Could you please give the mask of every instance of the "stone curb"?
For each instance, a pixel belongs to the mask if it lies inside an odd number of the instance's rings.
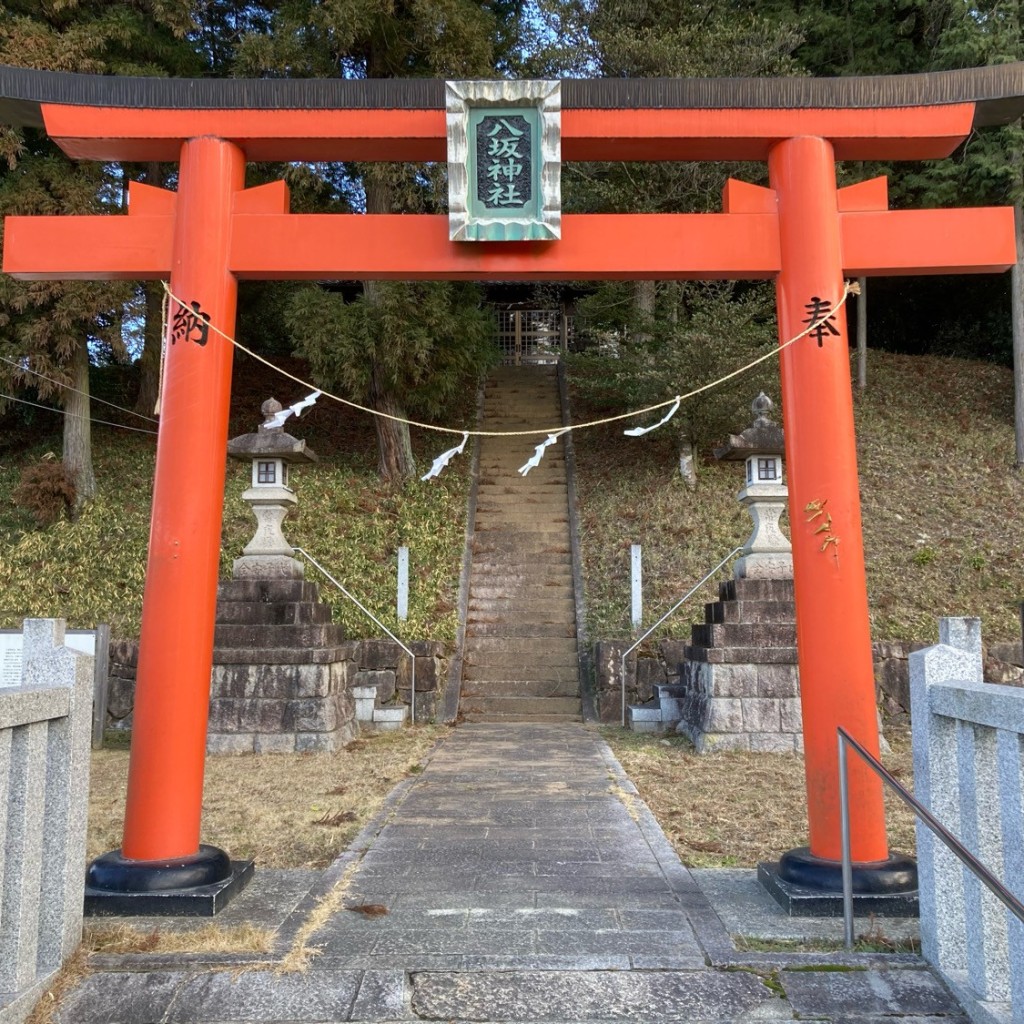
[[[591,663],[591,654],[587,640],[586,607],[582,568],[582,556],[578,509],[578,497],[575,480],[576,471],[573,435],[571,431],[564,435],[565,468],[575,611],[581,704],[584,722],[598,721],[599,717]],[[563,425],[567,427],[571,425],[567,375],[564,361],[558,360],[557,375]]]
[[[449,663],[448,679],[444,694],[440,720],[448,725],[456,721],[459,709],[469,601],[471,573],[480,470],[481,437],[475,436],[473,442],[465,537],[457,605],[458,623],[455,648]],[[478,387],[476,406],[476,424],[482,420],[485,395],[485,383],[482,379]]]
[[[719,968],[793,969],[820,966],[824,968],[869,968],[876,967],[922,969],[928,966],[919,955],[907,953],[785,952],[745,952],[737,950],[727,929],[710,902],[679,858],[657,821],[605,741],[599,738],[601,753],[609,770],[621,788],[635,798],[632,804],[636,823],[652,851],[670,886],[688,915],[699,944],[707,955],[709,966]]]

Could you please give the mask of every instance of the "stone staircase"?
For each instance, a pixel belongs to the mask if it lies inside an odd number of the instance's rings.
[[[482,438],[466,628],[460,714],[467,721],[575,722],[582,719],[564,450],[561,442],[548,448],[539,466],[523,478],[518,472],[543,436],[504,438]],[[562,423],[556,366],[499,367],[486,384],[481,430],[517,430],[552,427]]]

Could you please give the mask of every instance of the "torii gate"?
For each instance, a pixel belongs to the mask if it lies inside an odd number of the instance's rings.
[[[885,178],[836,189],[836,160],[921,160],[947,157],[979,125],[1009,122],[1024,110],[1024,64],[932,75],[863,79],[565,81],[562,85],[562,160],[767,160],[770,188],[729,180],[720,215],[565,215],[558,242],[449,242],[447,217],[424,215],[292,215],[284,182],[245,189],[246,161],[445,161],[445,86],[435,81],[191,81],[78,76],[0,68],[0,120],[41,126],[72,159],[179,162],[178,193],[132,183],[127,216],[7,217],[3,271],[23,279],[162,279],[227,335],[234,334],[239,279],[444,279],[499,280],[775,278],[780,340],[789,339],[836,307],[846,276],[1002,272],[1017,261],[1012,210],[999,208],[888,211]],[[232,345],[198,321],[167,350],[123,846],[92,865],[91,884],[115,891],[157,890],[217,882],[229,871],[226,854],[198,843],[223,496]],[[811,851],[791,859],[789,880],[834,889],[840,855],[836,726],[842,725],[875,754],[878,746],[845,313],[837,309],[817,338],[807,337],[781,353]],[[880,781],[856,763],[851,768],[853,855],[864,892],[884,888],[890,870]],[[823,550],[804,509],[826,500],[838,546]]]

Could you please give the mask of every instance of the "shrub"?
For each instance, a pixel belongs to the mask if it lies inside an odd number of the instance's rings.
[[[63,462],[51,459],[45,459],[39,463],[26,467],[21,474],[19,483],[12,494],[12,499],[17,506],[29,512],[39,526],[44,527],[55,523],[64,512],[71,518],[76,505],[77,495],[75,485],[66,472]]]

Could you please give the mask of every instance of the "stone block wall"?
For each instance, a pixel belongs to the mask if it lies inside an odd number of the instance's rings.
[[[331,661],[302,664],[283,662],[261,664],[215,664],[211,681],[210,753],[287,752],[294,750],[338,749],[355,735],[353,730],[338,727],[354,717],[353,687],[377,687],[377,706],[411,702],[410,658],[397,644],[387,639],[344,640],[330,649]],[[416,655],[416,721],[423,723],[435,719],[441,695],[439,681],[447,678],[448,652],[443,644],[419,640],[409,645]],[[111,645],[109,728],[130,728],[137,663],[137,641],[120,641]]]
[[[64,962],[80,943],[82,930],[93,679],[93,658],[64,647],[64,620],[24,620],[21,685],[0,687],[0,816],[6,823],[0,831],[0,1024],[21,1024]]]
[[[939,644],[910,655],[915,795],[1019,901],[1024,901],[1024,774],[1020,760],[1024,733],[1024,692],[1019,688],[984,682],[980,619],[940,619]],[[922,953],[941,973],[974,1020],[1024,1021],[1024,923],[1013,916],[927,827],[918,821],[917,832]]]
[[[927,644],[896,641],[882,641],[873,644],[874,675],[878,702],[887,722],[909,723],[911,710],[909,660],[913,653],[924,648]],[[635,652],[627,658],[626,673],[627,704],[642,704],[654,698],[653,686],[658,683],[679,684],[682,676],[685,642],[677,639],[666,639],[658,642],[652,655],[637,657]],[[620,720],[620,676],[621,654],[632,641],[605,641],[593,645],[598,707],[601,721],[617,724]],[[1021,642],[998,642],[983,646],[984,677],[987,682],[1024,688],[1024,655]],[[707,679],[693,683],[705,689],[709,684]],[[728,690],[733,687],[730,680],[725,685]],[[793,683],[798,686],[798,672]]]
[[[677,731],[690,737],[699,753],[721,750],[747,750],[759,752],[789,753],[803,749],[802,725],[797,666],[791,663],[777,664],[718,664],[707,662],[687,662],[682,677],[684,692],[682,702],[683,716]]]
[[[677,639],[665,639],[657,643],[655,656],[638,657],[635,651],[626,658],[626,704],[643,704],[654,698],[656,684],[678,684],[682,670],[685,642]],[[622,654],[633,641],[600,641],[593,646],[593,662],[595,681],[595,701],[599,718],[602,722],[619,723],[621,718],[621,676]]]

